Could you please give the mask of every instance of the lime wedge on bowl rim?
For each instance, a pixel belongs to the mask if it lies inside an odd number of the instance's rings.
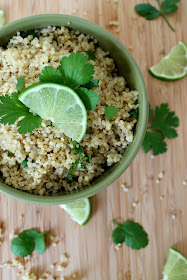
[[[76,201],[72,203],[59,205],[62,208],[68,213],[70,214],[71,218],[79,224],[81,225],[85,225],[87,222],[90,216],[91,208],[90,202],[89,198],[84,198],[86,199],[83,199]]]
[[[19,96],[19,100],[25,105],[33,112],[39,115],[42,119],[46,120],[50,120],[53,124],[56,127],[67,136],[76,141],[79,142],[82,140],[86,132],[87,124],[87,112],[85,107],[82,101],[76,93],[71,89],[63,85],[58,84],[54,83],[37,83],[23,90]]]
[[[172,248],[170,248],[168,258],[166,263],[164,267],[163,278],[163,280],[186,280],[187,278],[187,259],[181,254],[177,251]]]
[[[169,54],[163,58],[155,65],[150,68],[149,67],[149,72],[155,77],[159,79],[169,81],[173,81],[181,78],[187,75],[187,46],[183,41],[179,41],[177,45],[173,47]]]

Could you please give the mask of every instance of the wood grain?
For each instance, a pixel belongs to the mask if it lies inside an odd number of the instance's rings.
[[[130,50],[138,64],[144,76],[151,104],[154,106],[167,101],[170,107],[180,117],[180,126],[178,130],[179,137],[174,140],[168,140],[168,153],[151,159],[151,154],[146,154],[141,150],[136,158],[126,172],[112,185],[105,190],[91,198],[92,209],[92,217],[86,226],[82,227],[73,222],[68,215],[57,206],[49,207],[30,205],[0,195],[0,221],[4,226],[5,230],[3,236],[4,241],[0,247],[0,263],[13,259],[13,255],[10,251],[9,233],[31,228],[37,228],[41,230],[50,230],[55,235],[58,242],[57,247],[49,246],[45,253],[40,256],[34,253],[31,261],[27,262],[27,268],[41,276],[44,271],[51,270],[55,276],[66,275],[68,280],[73,271],[78,273],[79,279],[98,280],[161,280],[163,266],[166,260],[169,247],[174,247],[187,256],[187,187],[181,183],[187,178],[187,109],[187,79],[184,78],[175,82],[163,82],[151,77],[147,70],[151,65],[155,63],[180,40],[187,41],[187,30],[185,26],[187,6],[187,0],[181,0],[178,12],[168,16],[171,23],[175,28],[177,32],[172,32],[162,18],[151,21],[147,21],[137,15],[133,10],[136,3],[144,2],[140,0],[119,0],[118,4],[113,1],[99,0],[32,0],[28,1],[22,0],[0,0],[0,9],[4,9],[7,23],[23,17],[43,13],[60,13],[71,14],[88,19],[106,28],[122,41]],[[134,251],[123,245],[120,250],[116,251],[111,239],[111,219],[121,216],[124,220],[131,219],[141,223],[149,234],[150,242],[146,250]],[[50,269],[49,265],[54,262],[60,263],[60,255],[65,252],[70,256],[69,263],[64,272],[60,273]],[[16,269],[10,270],[0,268],[0,280],[9,280],[22,279],[16,275]],[[120,32],[116,33],[116,27],[109,26],[109,21],[120,21]],[[125,182],[132,187],[128,193],[123,192],[119,185]],[[165,171],[165,175],[158,185],[155,181],[161,171]],[[138,201],[137,207],[132,207],[133,201]],[[155,0],[150,1],[150,3],[156,4]],[[172,219],[173,214],[176,218]]]

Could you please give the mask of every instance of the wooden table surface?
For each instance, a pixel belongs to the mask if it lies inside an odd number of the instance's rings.
[[[171,109],[175,111],[180,120],[178,131],[179,137],[173,140],[167,140],[168,150],[165,154],[151,158],[151,153],[145,154],[141,149],[131,165],[121,177],[113,184],[103,191],[91,198],[92,210],[91,219],[85,227],[81,227],[70,219],[67,213],[63,212],[59,206],[37,206],[17,201],[0,194],[0,223],[4,226],[3,241],[0,247],[0,263],[11,261],[14,257],[10,250],[10,234],[19,232],[24,229],[37,228],[42,231],[52,231],[58,246],[49,246],[45,253],[39,256],[35,252],[30,260],[26,264],[27,269],[33,272],[40,278],[43,272],[48,270],[59,279],[65,274],[65,279],[71,279],[72,273],[77,272],[77,279],[100,280],[160,280],[162,276],[162,270],[167,257],[169,247],[173,247],[187,256],[187,185],[182,184],[187,178],[187,95],[187,79],[184,78],[175,82],[163,82],[154,78],[148,73],[147,69],[154,64],[180,40],[187,41],[187,30],[185,26],[187,6],[187,0],[181,0],[178,11],[168,17],[177,32],[172,32],[162,18],[151,21],[147,21],[135,13],[134,6],[139,3],[148,1],[136,0],[119,0],[117,4],[112,0],[29,0],[0,0],[0,9],[4,9],[7,23],[26,16],[44,13],[57,13],[70,14],[85,18],[98,24],[107,29],[123,42],[130,50],[140,68],[145,80],[151,105],[156,106],[163,102],[168,102]],[[123,220],[132,219],[142,224],[149,235],[149,246],[143,250],[135,251],[124,245],[117,252],[111,239],[111,220],[120,216]],[[60,257],[63,253],[68,253],[69,259],[67,267],[62,273],[50,268],[50,264],[55,263],[60,264]],[[0,267],[0,280],[8,280],[23,279],[16,275],[17,269],[9,270]],[[125,182],[132,188],[126,193],[120,188],[120,184]],[[108,25],[110,21],[120,21],[120,32],[117,32],[117,27]],[[160,172],[164,172],[163,178],[158,185],[156,181]],[[157,0],[149,0],[150,3],[157,5]],[[133,202],[138,202],[136,207],[131,206]]]

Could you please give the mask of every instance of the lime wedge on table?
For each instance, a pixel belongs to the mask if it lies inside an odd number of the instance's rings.
[[[5,24],[4,11],[2,10],[0,10],[0,28]]]
[[[179,41],[177,45],[173,47],[169,54],[163,58],[155,65],[150,68],[149,67],[149,72],[154,76],[159,79],[169,81],[176,80],[181,78],[187,75],[187,46],[183,41]]]
[[[164,268],[163,276],[164,274],[163,280],[186,280],[187,278],[187,259],[181,254],[177,251],[171,248],[170,247],[168,258]]]
[[[82,101],[76,93],[71,89],[65,86],[59,84],[51,83],[37,83],[25,89],[19,96],[19,100],[25,105],[29,108],[35,113],[39,115],[42,119],[51,121],[55,127],[59,128],[59,131],[63,132],[67,136],[80,143],[86,132],[87,124],[87,112],[85,107]]]
[[[72,219],[81,225],[85,225],[87,222],[90,216],[91,209],[90,200],[87,198],[86,198],[73,202],[74,203],[64,204],[60,205],[61,209],[62,208],[70,214]]]

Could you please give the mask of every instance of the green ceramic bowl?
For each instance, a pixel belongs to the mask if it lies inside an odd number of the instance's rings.
[[[121,160],[106,171],[99,177],[94,180],[88,187],[71,193],[59,192],[54,195],[41,196],[27,193],[13,188],[3,183],[3,180],[0,181],[0,192],[1,192],[13,198],[32,203],[38,204],[51,205],[67,203],[80,199],[94,195],[113,183],[127,168],[135,157],[141,146],[144,136],[147,124],[148,114],[148,103],[146,89],[142,75],[135,61],[125,46],[109,32],[97,25],[93,23],[83,19],[67,15],[53,14],[49,14],[45,15],[40,15],[24,18],[8,24],[0,29],[0,46],[4,46],[16,32],[44,28],[49,25],[54,26],[66,26],[82,33],[91,35],[98,40],[98,43],[105,51],[109,51],[110,55],[114,60],[119,71],[120,75],[124,76],[127,81],[130,88],[139,90],[139,117],[136,129],[134,141],[125,151]]]

